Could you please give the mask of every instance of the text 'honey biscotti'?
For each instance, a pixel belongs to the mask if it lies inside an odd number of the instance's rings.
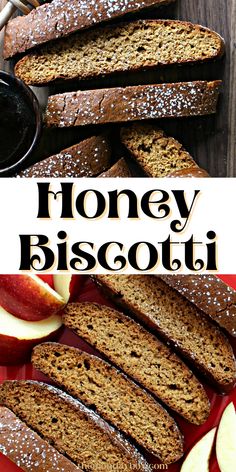
[[[233,336],[236,336],[236,291],[227,285],[220,279],[213,275],[172,275],[170,276],[166,275],[161,277],[165,282],[180,293],[216,322]]]
[[[15,75],[30,85],[44,85],[59,79],[67,80],[78,79],[89,79],[121,72],[133,71],[152,68],[165,65],[191,63],[213,59],[221,56],[224,50],[224,44],[222,38],[216,33],[204,27],[185,22],[172,20],[141,20],[127,23],[116,26],[108,26],[102,27],[59,40],[42,48],[37,52],[32,53],[22,58],[15,66]]]
[[[60,152],[60,153],[35,164],[29,168],[20,172],[18,175],[19,177],[30,178],[53,177],[92,177],[97,175],[109,168],[111,156],[111,149],[108,140],[102,136],[96,136],[85,140]]]
[[[111,20],[132,12],[136,12],[152,6],[157,6],[173,2],[174,0],[101,0],[54,0],[50,3],[47,3],[37,8],[26,16],[19,16],[10,21],[6,27],[4,49],[4,58],[8,58],[28,50],[51,40],[67,36],[72,33],[95,25],[105,21]]]
[[[149,124],[136,123],[121,129],[121,138],[122,142],[132,156],[147,176],[156,178],[167,177],[175,171],[183,171],[187,169],[198,169],[198,166],[190,155],[177,140],[171,137],[167,137],[163,131],[157,127]]]
[[[209,400],[202,386],[187,366],[177,356],[173,351],[132,319],[113,309],[93,303],[69,303],[66,308],[63,315],[63,319],[66,326],[104,355],[112,362],[157,397],[164,403],[189,421],[195,424],[201,424],[205,422],[210,412]]]
[[[34,429],[42,438],[48,440],[60,453],[64,454],[83,470],[88,470],[92,472],[108,470],[129,470],[129,466],[134,472],[143,471],[150,472],[150,468],[144,459],[128,441],[97,415],[75,399],[55,388],[38,382],[26,381],[8,381],[0,386],[0,402],[11,410],[30,427]]]
[[[9,458],[13,462],[26,472],[82,472],[82,470],[61,454],[17,417],[17,416],[8,409],[4,407],[0,407],[0,452]]]
[[[33,352],[32,361],[34,367],[46,375],[74,397],[82,401],[86,406],[91,407],[101,416],[143,447],[149,452],[157,456],[165,464],[177,461],[183,454],[183,442],[181,434],[175,422],[157,401],[115,368],[99,358],[74,348],[55,343],[44,343],[36,347]]]
[[[229,392],[236,384],[236,365],[232,347],[223,333],[193,305],[175,290],[158,277],[146,275],[96,275],[95,279],[119,306],[127,310],[170,343],[195,366],[205,375],[207,380],[212,382],[220,392]]]
[[[113,88],[82,91],[53,95],[49,97],[45,118],[45,123],[47,127],[69,127],[142,120],[164,118],[173,118],[212,114],[216,112],[217,104],[221,85],[221,81],[208,82],[204,81],[190,82],[152,85],[132,86],[122,88]]]

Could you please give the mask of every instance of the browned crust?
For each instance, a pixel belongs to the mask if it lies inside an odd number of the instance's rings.
[[[110,165],[111,153],[111,148],[107,139],[103,136],[94,136],[66,149],[62,150],[59,154],[55,155],[35,164],[26,170],[22,171],[18,174],[19,177],[30,178],[53,177],[92,177],[96,176],[107,169]]]
[[[105,280],[104,276],[97,275],[92,277],[93,279],[102,290],[105,295],[128,313],[135,315],[145,326],[161,335],[161,337],[169,343],[188,360],[195,366],[199,372],[203,374],[208,381],[221,393],[230,393],[236,384],[236,363],[232,347],[224,334],[219,329],[219,328],[209,323],[209,329],[211,329],[213,334],[217,329],[221,340],[224,345],[231,362],[231,381],[218,382],[208,367],[208,365],[204,365],[201,359],[197,359],[196,356],[177,341],[166,334],[161,325],[158,324],[149,313],[148,306],[145,312],[141,310],[137,304],[128,302],[124,297],[121,287],[119,292],[113,289],[109,282]],[[196,310],[199,321],[204,320],[204,316]],[[168,282],[165,281],[164,285]],[[171,275],[166,277],[172,277]]]
[[[50,362],[49,355],[58,352],[63,356],[64,353],[70,354],[72,361],[71,368],[75,360],[75,365],[88,361],[90,366],[94,365],[95,370],[98,366],[103,369],[108,377],[121,381],[126,383],[126,387],[132,390],[138,398],[141,395],[148,405],[152,405],[154,415],[160,416],[166,424],[166,428],[168,428],[169,436],[170,441],[174,441],[173,448],[173,453],[172,460],[166,460],[165,455],[157,454],[156,448],[150,447],[148,452],[158,456],[163,463],[168,463],[175,462],[181,458],[183,454],[183,438],[174,419],[170,415],[151,395],[136,384],[123,373],[119,371],[113,366],[107,362],[95,356],[76,348],[56,343],[49,342],[36,346],[32,355],[32,362],[34,367],[46,375],[61,388],[74,397],[82,401],[85,405],[90,406],[90,402],[87,397],[86,389],[86,385],[74,383],[73,388],[69,389],[67,384],[59,380],[59,377],[55,374],[54,363]],[[115,412],[112,416],[106,412],[106,408],[102,408],[97,404],[95,398],[93,402],[96,407],[96,412],[117,428],[122,430],[128,436],[146,449],[145,444],[140,438],[135,436],[131,437],[129,427],[124,423],[128,421],[125,416],[117,418]],[[101,400],[105,401],[107,393],[111,394],[108,389],[105,393],[101,390]],[[115,398],[119,398],[119,391],[115,391]],[[68,367],[68,378],[70,375],[70,367]],[[81,396],[81,387],[83,391]]]
[[[210,317],[231,335],[236,337],[236,291],[227,285],[220,279],[216,276],[212,275],[165,275],[160,276],[165,282],[194,304],[207,315]]]
[[[141,470],[147,472],[151,472],[151,469],[145,460],[133,446],[119,433],[111,426],[91,410],[84,406],[82,403],[56,388],[40,382],[32,381],[15,381],[5,381],[0,387],[0,400],[3,405],[10,408],[13,412],[17,414],[17,405],[15,408],[15,399],[24,395],[24,389],[31,392],[36,392],[38,396],[38,401],[43,401],[44,397],[50,398],[60,404],[65,404],[75,413],[87,418],[89,429],[89,425],[93,424],[104,433],[107,435],[107,439],[121,451],[126,457],[128,456],[135,472]],[[22,420],[26,422],[26,425],[33,426],[29,423],[33,422],[28,416],[21,411]],[[58,438],[57,444],[54,445],[60,453],[61,445],[61,438]],[[42,437],[42,432],[39,431]]]
[[[96,0],[96,9],[93,2],[87,2],[86,9],[83,0],[70,0],[66,2],[63,0],[58,0],[51,3],[43,5],[34,10],[28,16],[19,16],[8,23],[5,34],[4,49],[4,58],[6,59],[39,45],[60,37],[64,37],[76,31],[88,28],[105,21],[122,16],[128,13],[135,12],[151,6],[156,6],[173,2],[174,0],[129,0],[129,5],[122,0],[116,0],[116,8],[111,9],[111,2],[104,2],[104,0]],[[78,17],[77,11],[80,11],[80,16]]]
[[[175,178],[179,177],[180,178],[205,178],[210,177],[208,173],[204,169],[198,168],[192,167],[194,168],[189,168],[185,169],[177,170],[168,175],[169,178]]]
[[[39,435],[32,430],[13,413],[8,409],[1,406],[0,409],[0,452],[2,453],[26,472],[60,472],[63,470],[67,472],[82,472],[82,470],[61,454],[48,443],[42,439]]]
[[[184,117],[212,114],[216,112],[217,103],[222,82],[218,81],[209,82],[203,81],[187,82],[166,84],[134,86],[83,91],[73,92],[55,95],[49,97],[45,118],[45,123],[47,127],[62,127],[83,126],[91,124],[101,124],[163,118]]]
[[[123,178],[132,177],[131,171],[130,170],[124,158],[121,158],[118,162],[114,164],[111,168],[99,175],[98,177],[105,178],[103,177],[110,178]]]
[[[15,68],[15,75],[30,85],[42,85],[62,79],[64,80],[77,79],[83,79],[98,78],[99,76],[110,75],[117,73],[130,71],[132,72],[139,71],[145,68],[146,70],[173,64],[184,64],[197,62],[202,63],[214,59],[219,59],[225,53],[225,44],[223,38],[217,33],[207,28],[200,25],[185,21],[173,20],[139,20],[131,23],[123,23],[122,25],[101,27],[97,31],[87,32],[85,33],[84,40],[86,42],[90,36],[96,38],[98,35],[101,36],[105,33],[111,31],[118,34],[123,29],[124,29],[141,28],[146,25],[155,28],[156,25],[163,25],[163,27],[170,27],[173,25],[181,25],[181,27],[198,32],[202,30],[218,40],[218,46],[213,55],[206,55],[206,57],[200,60],[195,61],[192,58],[175,61],[159,61],[157,60],[152,63],[145,62],[141,65],[130,65],[126,64],[124,69],[123,65],[118,66],[111,72],[106,70],[106,66],[98,72],[90,73],[86,71],[79,74],[72,74],[68,73],[69,76],[61,75],[57,72],[52,70],[51,74],[48,79],[37,77],[37,80],[29,79],[24,72],[24,68],[30,58],[31,60],[28,67],[29,75],[31,67],[34,67],[34,59],[42,58],[51,52],[50,44],[41,49],[26,56],[16,63]],[[81,35],[79,35],[79,39],[81,40]],[[55,45],[53,42],[52,49]],[[70,48],[74,46],[70,44]],[[76,37],[74,39],[76,42]]]

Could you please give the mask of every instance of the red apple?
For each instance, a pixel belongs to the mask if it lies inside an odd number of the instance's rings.
[[[183,463],[180,472],[209,472],[209,462],[214,442],[216,431],[216,427],[212,429],[199,440],[191,450]]]
[[[54,289],[53,274],[47,274],[43,275],[45,274],[40,275],[42,274],[37,274],[37,278],[38,277],[48,284],[52,289]]]
[[[54,283],[54,287],[57,292],[61,295],[66,302],[72,301],[77,294],[80,287],[82,283],[82,276],[78,275],[64,274],[66,275],[56,274],[54,276],[53,274]]]
[[[9,312],[21,319],[29,321],[38,321],[48,317],[56,313],[64,307],[65,303],[64,299],[46,283],[41,279],[35,275],[24,275],[21,274],[17,275],[0,275],[0,305]]]
[[[0,365],[6,365],[22,363],[30,359],[31,352],[34,346],[42,342],[56,339],[62,325],[62,320],[59,315],[55,314],[43,320],[39,321],[31,322],[20,319],[7,312],[4,308],[0,307]]]

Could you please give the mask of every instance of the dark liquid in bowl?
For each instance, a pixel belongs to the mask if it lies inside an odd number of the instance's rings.
[[[35,132],[35,118],[30,103],[27,102],[27,98],[22,97],[17,88],[8,85],[1,81],[0,82],[0,169],[10,166],[20,159],[27,151],[31,147]]]

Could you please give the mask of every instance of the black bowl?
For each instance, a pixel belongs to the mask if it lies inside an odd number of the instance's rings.
[[[37,145],[42,129],[42,117],[38,100],[30,88],[19,79],[3,71],[0,71],[0,83],[9,87],[9,92],[7,88],[4,92],[4,101],[13,107],[12,114],[8,116],[8,105],[4,113],[4,107],[0,112],[3,114],[4,128],[9,134],[9,138],[6,138],[5,148],[0,151],[1,160],[0,165],[0,177],[9,175],[14,173],[17,169],[21,167],[23,163],[31,154]],[[18,147],[11,149],[11,146],[14,146],[13,140],[14,136],[11,136],[11,127],[14,120],[14,105],[19,103],[18,109],[23,116],[19,115],[18,119],[19,123],[19,127],[17,131],[19,135],[15,136],[16,143],[20,143]],[[9,156],[8,153],[8,141],[9,143]],[[22,125],[23,132],[21,132],[21,123]]]

